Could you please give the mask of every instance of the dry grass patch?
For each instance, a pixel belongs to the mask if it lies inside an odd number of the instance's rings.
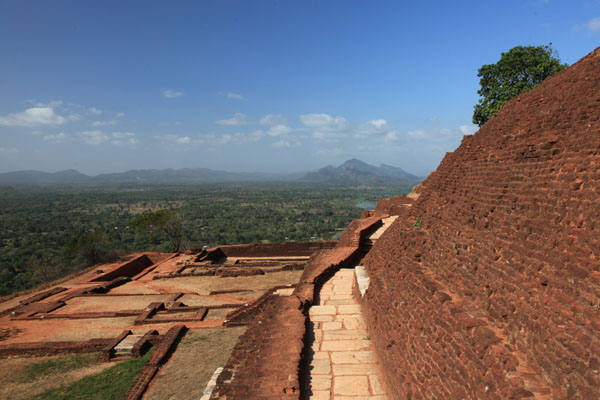
[[[146,400],[181,399],[200,398],[209,380],[216,368],[225,364],[229,357],[232,350],[238,339],[245,331],[246,327],[235,327],[237,328],[191,330],[185,337],[167,364],[164,366],[145,397]]]
[[[166,295],[151,295],[129,296],[85,296],[73,298],[67,302],[67,305],[57,310],[54,314],[64,314],[90,312],[111,312],[125,310],[141,310],[148,306],[152,302],[167,302],[172,295],[164,294]]]
[[[235,308],[221,308],[217,309],[209,309],[209,310],[204,320],[206,321],[209,320],[219,320],[221,321],[225,319],[227,315],[228,314],[233,311],[237,309]]]
[[[116,317],[114,318],[97,318],[75,319],[71,320],[67,319],[55,319],[23,321],[6,321],[5,326],[0,323],[0,327],[9,326],[15,327],[22,330],[16,339],[11,340],[11,343],[21,342],[56,341],[82,341],[94,338],[109,338],[116,337],[123,329],[129,329],[134,326],[135,317]]]
[[[217,296],[212,297],[187,294],[183,295],[185,296],[180,297],[177,301],[181,301],[183,303],[189,306],[211,306],[223,304],[228,303]]]
[[[179,291],[196,292],[200,294],[208,294],[212,291],[246,289],[252,289],[255,291],[264,291],[275,286],[289,284],[296,284],[299,280],[303,272],[301,269],[296,271],[283,271],[270,273],[263,275],[228,277],[181,277],[169,279],[160,279],[149,282],[148,286],[155,289],[173,293]]]
[[[58,388],[76,381],[86,376],[93,375],[99,373],[114,364],[104,363],[99,363],[99,353],[89,354],[61,356],[54,356],[23,358],[12,358],[0,360],[0,398],[14,400],[29,399],[48,390]]]

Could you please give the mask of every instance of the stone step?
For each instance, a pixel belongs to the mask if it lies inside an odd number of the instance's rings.
[[[352,294],[355,280],[364,280],[364,276],[360,274],[355,278],[356,269],[345,269],[336,272],[320,289],[318,295],[319,301],[309,309],[311,336],[314,340],[310,343],[313,356],[302,380],[303,391],[310,394],[307,398],[314,400],[325,399],[367,399],[388,400],[379,378],[379,369],[373,353],[373,345],[362,313],[362,309]]]
[[[131,355],[134,345],[141,339],[143,335],[128,335],[120,342],[114,347],[114,357],[118,357],[127,356]]]

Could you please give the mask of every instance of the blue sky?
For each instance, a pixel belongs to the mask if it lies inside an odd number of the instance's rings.
[[[90,174],[148,168],[206,167],[234,171],[261,171],[286,172],[309,170],[355,158],[375,164],[386,163],[423,176],[435,168],[446,152],[455,150],[463,135],[476,131],[471,122],[478,86],[477,70],[481,65],[496,62],[502,53],[517,45],[542,45],[551,42],[563,61],[572,64],[600,45],[600,0],[436,1],[226,1],[22,1],[1,1],[0,7],[0,172],[34,168],[49,172],[72,168]]]

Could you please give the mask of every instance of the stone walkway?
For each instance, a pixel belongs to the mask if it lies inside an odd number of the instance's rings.
[[[341,269],[328,281],[323,285],[315,305],[310,308],[309,313],[314,335],[312,351],[308,356],[310,362],[309,373],[304,392],[308,394],[304,398],[319,400],[356,400],[361,399],[388,400],[380,381],[378,367],[375,362],[371,341],[362,314],[360,305],[353,299],[352,292],[354,269]]]

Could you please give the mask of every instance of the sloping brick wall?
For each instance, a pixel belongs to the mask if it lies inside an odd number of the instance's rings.
[[[600,48],[566,70],[546,80],[541,86],[514,99],[474,135],[465,137],[457,151],[447,154],[438,168],[419,188],[420,198],[383,234],[364,261],[372,282],[364,300],[369,325],[390,395],[397,399],[506,399],[511,398],[600,399],[600,133]]]
[[[414,199],[407,196],[396,196],[391,198],[384,198],[379,200],[374,211],[374,215],[378,215],[377,216],[386,214],[391,215],[397,215],[405,213],[407,207],[411,206],[414,201]]]
[[[305,315],[300,300],[294,296],[285,297],[279,296],[270,296],[263,304],[260,312],[249,326],[245,334],[241,336],[229,360],[217,381],[217,386],[213,392],[211,399],[298,399],[299,393],[298,368],[303,345]]]
[[[266,257],[289,256],[309,256],[316,251],[320,250],[333,248],[338,243],[335,241],[324,241],[322,242],[292,242],[280,243],[258,244],[227,245],[219,246],[216,248],[206,250],[209,251],[219,249],[228,257]]]

